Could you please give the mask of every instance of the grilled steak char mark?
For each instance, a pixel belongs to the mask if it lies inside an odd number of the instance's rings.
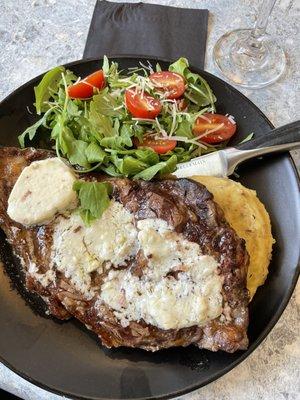
[[[113,186],[113,198],[133,214],[136,221],[148,218],[159,218],[164,220],[186,239],[199,244],[203,254],[213,256],[219,263],[219,273],[223,280],[222,294],[223,300],[223,311],[221,316],[209,322],[204,326],[193,326],[188,328],[163,330],[142,321],[131,321],[127,327],[122,326],[112,310],[105,304],[95,307],[95,298],[88,300],[74,288],[69,279],[60,272],[55,270],[56,279],[42,284],[29,273],[32,268],[42,277],[51,272],[51,249],[53,241],[53,223],[38,227],[25,227],[11,220],[6,213],[8,197],[22,169],[34,161],[52,157],[53,153],[45,150],[8,148],[2,148],[0,152],[0,171],[2,177],[0,187],[0,223],[15,253],[19,257],[26,276],[26,288],[39,294],[45,302],[50,313],[61,320],[72,316],[76,317],[97,334],[106,347],[128,346],[141,348],[154,351],[173,346],[186,346],[191,344],[214,351],[219,350],[230,352],[247,348],[248,304],[248,296],[246,285],[248,258],[244,242],[227,223],[222,210],[213,200],[211,193],[202,185],[187,179],[154,181],[150,182],[121,179],[110,179]],[[125,267],[130,269],[138,276],[142,276],[145,260],[141,253],[135,258],[128,261]],[[92,284],[99,289],[108,271],[101,274],[92,273]],[[95,174],[83,174],[80,179],[91,180],[104,180],[103,176]]]

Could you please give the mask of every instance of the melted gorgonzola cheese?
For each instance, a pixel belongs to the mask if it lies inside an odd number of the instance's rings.
[[[222,311],[222,280],[217,272],[218,264],[213,257],[202,254],[199,245],[188,241],[168,227],[167,223],[160,219],[148,219],[137,222],[139,247],[148,260],[148,266],[141,279],[127,270],[111,270],[101,289],[101,300],[115,310],[115,315],[120,319],[122,326],[127,326],[130,321],[138,321],[142,319],[147,323],[163,329],[177,329],[204,324],[220,315]]]
[[[61,271],[86,298],[97,297],[96,308],[104,303],[110,307],[123,326],[128,326],[129,322],[142,320],[161,329],[178,329],[195,325],[203,325],[220,315],[222,311],[222,280],[218,273],[218,263],[213,257],[202,254],[200,246],[185,239],[182,235],[177,233],[162,219],[146,219],[135,222],[134,217],[118,202],[112,200],[110,205],[99,220],[94,221],[90,226],[85,226],[79,215],[75,212],[57,218],[54,229],[52,257],[54,267]],[[120,268],[129,258],[136,256],[139,251],[145,256],[148,264],[144,267],[142,277],[135,276],[129,268],[124,269]],[[110,269],[101,287],[93,287],[91,283],[91,274],[95,269],[99,273],[106,272],[106,268]]]
[[[53,255],[52,259],[58,270],[62,271],[71,281],[78,290],[90,296],[94,294],[94,290],[91,287],[91,280],[90,273],[95,270],[101,273],[105,263],[117,265],[122,265],[130,257],[136,253],[137,237],[137,233],[134,224],[133,216],[119,203],[112,200],[109,207],[104,212],[101,218],[95,221],[89,226],[85,226],[79,214],[74,212],[67,216],[62,216],[58,217],[54,230],[53,243]]]

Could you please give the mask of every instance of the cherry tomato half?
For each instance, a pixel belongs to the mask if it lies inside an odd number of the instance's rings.
[[[185,80],[183,76],[177,73],[168,71],[162,71],[160,72],[152,73],[149,78],[156,88],[160,90],[166,94],[166,98],[172,99],[176,99],[182,96],[185,90]]]
[[[154,119],[161,112],[162,106],[159,100],[151,96],[147,93],[142,94],[134,89],[127,89],[125,92],[125,100],[126,106],[128,110],[133,116],[137,118],[141,118]]]
[[[171,140],[157,139],[157,140],[150,138],[144,138],[143,142],[139,142],[139,141],[136,137],[135,139],[134,137],[133,142],[136,148],[143,147],[148,147],[150,148],[158,154],[164,154],[168,152],[168,151],[172,151],[176,146],[177,144],[176,140]]]
[[[193,128],[193,132],[195,136],[199,136],[214,129],[217,131],[212,132],[200,137],[200,140],[209,144],[214,144],[222,142],[229,139],[233,136],[236,131],[236,124],[232,122],[229,118],[223,115],[207,113],[202,115],[204,118],[199,117],[196,122]],[[217,128],[221,125],[222,125],[218,130]]]
[[[68,93],[69,97],[77,99],[84,99],[92,97],[94,93],[94,88],[101,89],[105,86],[105,79],[104,74],[102,70],[98,70],[77,83],[68,87]]]

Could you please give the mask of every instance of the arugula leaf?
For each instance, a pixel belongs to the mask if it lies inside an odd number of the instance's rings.
[[[99,113],[103,115],[113,117],[122,116],[124,113],[124,107],[120,108],[122,105],[123,98],[118,99],[118,97],[113,97],[110,93],[109,95],[108,90],[107,88],[103,90],[98,94],[94,96],[90,104],[90,112],[94,113],[95,112]]]
[[[143,148],[145,149],[137,149],[135,152],[135,154],[138,159],[139,160],[151,166],[152,165],[157,164],[159,161],[159,157],[157,153],[156,153],[151,149]]]
[[[101,140],[100,134],[99,136],[97,132],[95,132],[93,127],[88,119],[82,114],[78,117],[76,117],[68,119],[67,123],[70,128],[75,134],[78,139],[85,141],[89,143],[94,141],[93,139],[97,140]]]
[[[44,111],[45,111],[44,102],[49,100],[51,94],[51,90],[55,92],[58,88],[58,83],[61,79],[61,75],[65,70],[65,68],[61,66],[58,66],[47,72],[43,77],[39,84],[34,88],[35,98],[35,105],[38,116]]]
[[[103,58],[103,62],[102,69],[106,78],[110,84],[111,83],[119,78],[119,74],[118,67],[118,63],[112,61],[110,65],[108,58],[105,55]]]
[[[103,171],[109,175],[115,177],[121,177],[122,175],[113,164],[111,164],[106,167],[103,167],[102,165],[101,170]]]
[[[125,156],[122,162],[121,168],[119,168],[121,173],[125,174],[127,176],[131,176],[136,174],[142,171],[149,166],[145,163],[131,156]]]
[[[66,111],[69,118],[72,117],[78,117],[82,114],[82,110],[80,110],[78,105],[73,101],[69,100],[66,107]]]
[[[67,152],[68,158],[69,160],[72,165],[79,165],[85,168],[90,168],[90,165],[87,159],[86,152],[88,145],[87,143],[81,140],[74,140],[69,142],[68,150]]]
[[[115,135],[119,135],[120,126],[120,122],[119,119],[115,118],[113,122],[113,128],[115,132]]]
[[[132,142],[130,138],[121,136],[116,136],[114,137],[107,137],[103,138],[100,142],[101,146],[106,147],[104,148],[119,150],[124,150],[125,148],[125,146],[132,146]]]
[[[123,174],[123,158],[118,155],[116,151],[112,151],[110,155],[110,160],[115,166],[118,171],[122,174]]]
[[[216,98],[212,92],[212,91],[207,82],[202,77],[198,75],[197,77],[198,79],[193,83],[189,82],[188,86],[188,90],[186,91],[185,96],[186,97],[194,103],[198,105],[199,107],[202,106],[210,105],[214,110],[214,104],[216,100]],[[194,76],[195,74],[190,73]]]
[[[120,127],[122,128],[119,130],[121,138],[122,136],[126,142],[128,146],[132,146],[132,144],[131,137],[134,136],[133,127],[133,126],[128,124],[124,124]]]
[[[200,107],[201,106],[211,105],[214,109],[214,105],[216,98],[213,93],[206,80],[202,78],[199,74],[192,73],[188,68],[189,64],[187,59],[182,57],[178,60],[169,66],[169,71],[178,73],[182,75],[187,79],[188,87],[184,95],[187,98],[192,102]]]
[[[103,60],[102,69],[104,73],[105,76],[109,74],[109,61],[106,55],[104,55]]]
[[[143,141],[143,137],[145,130],[145,128],[143,126],[139,125],[131,125],[132,127],[133,135],[138,138],[141,143]]]
[[[177,161],[177,156],[175,155],[173,155],[166,161],[166,165],[161,169],[160,168],[159,174],[161,178],[164,175],[171,174],[176,169]]]
[[[72,132],[68,126],[65,126],[64,122],[63,120],[60,124],[58,120],[57,126],[58,136],[57,140],[58,144],[64,155],[68,155],[72,153],[74,153],[74,149],[72,148],[72,144],[75,139]],[[55,125],[54,130],[55,131],[56,130],[56,126]]]
[[[64,112],[57,117],[57,121],[52,130],[51,135],[52,139],[55,139],[57,143],[57,149],[67,156],[69,160],[72,165],[79,165],[85,168],[91,168],[89,163],[85,152],[89,144],[84,141],[75,139],[72,131],[67,125],[66,117]]]
[[[175,154],[174,154],[166,161],[162,161],[145,169],[134,176],[133,179],[143,179],[146,181],[150,181],[159,171],[159,176],[161,176],[172,173],[175,170],[177,162],[177,158]]]
[[[254,137],[254,133],[253,132],[251,133],[240,142],[237,144],[241,144],[246,142],[250,140]]]
[[[192,124],[185,119],[183,119],[178,125],[177,129],[176,129],[175,133],[177,136],[181,136],[189,138],[193,138],[194,136],[192,130]]]
[[[104,136],[104,137],[108,137],[115,136],[115,131],[113,126],[113,122],[111,118],[101,114],[94,112],[90,112],[89,119],[90,122],[92,126],[95,137],[99,140]]]
[[[178,73],[179,74],[183,76],[185,76],[185,72],[189,65],[188,61],[186,58],[182,57],[180,58],[169,66],[169,71]]]
[[[56,121],[51,132],[51,138],[55,140],[56,140],[57,145],[57,149],[58,148],[62,151],[63,155],[67,155],[69,153],[71,144],[74,139],[73,133],[72,133],[71,129],[67,126],[66,125],[66,118],[64,113],[60,113],[57,117]]]
[[[68,86],[76,81],[77,81],[78,77],[73,72],[69,70],[65,70],[63,73],[65,82],[66,82],[67,86]],[[60,85],[64,86],[64,83],[62,79],[60,82]]]
[[[171,152],[175,154],[177,158],[177,162],[184,162],[188,161],[192,158],[191,153],[196,146],[193,145],[192,144],[188,150],[182,147],[177,147]],[[201,148],[197,147],[197,151],[199,148],[200,154],[196,155],[199,156],[201,155]]]
[[[166,161],[162,161],[158,163],[145,169],[137,174],[133,176],[133,179],[142,179],[147,181],[152,179],[157,173],[167,167],[167,163]]]
[[[109,207],[110,201],[109,195],[112,193],[112,187],[110,183],[104,182],[87,182],[78,180],[73,183],[73,190],[77,191],[80,204],[79,211],[82,218],[85,224],[90,225],[92,221],[100,218],[105,210]]]
[[[101,148],[98,144],[91,142],[87,147],[85,151],[85,154],[89,163],[93,163],[98,162],[96,163],[103,162],[104,162],[107,156],[107,153],[103,150]]]
[[[54,112],[54,108],[50,108],[50,109],[46,111],[42,118],[41,118],[35,123],[31,126],[26,129],[22,134],[18,136],[18,140],[20,144],[20,145],[23,149],[25,146],[25,140],[27,136],[30,141],[32,141],[35,136],[39,127],[47,125],[47,120],[50,114]]]
[[[99,115],[99,120],[100,124],[99,128],[99,132],[106,136],[110,137],[115,135],[115,132],[111,118],[108,117],[103,115]]]

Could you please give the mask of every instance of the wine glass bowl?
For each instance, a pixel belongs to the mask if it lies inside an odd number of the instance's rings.
[[[235,41],[231,46],[230,51],[230,55],[231,61],[238,67],[244,70],[253,71],[259,68],[263,68],[268,61],[268,57],[269,49],[263,41],[258,42],[257,40],[252,40],[251,33],[246,30],[242,31],[239,31],[240,38]]]
[[[284,72],[286,67],[286,57],[283,50],[270,35],[266,34],[266,30],[268,19],[276,0],[268,0],[262,2],[261,10],[254,28],[252,29],[238,29],[224,34],[217,42],[213,50],[213,57],[215,65],[221,74],[230,81],[237,85],[249,88],[260,88],[268,85],[274,82],[280,78]]]

